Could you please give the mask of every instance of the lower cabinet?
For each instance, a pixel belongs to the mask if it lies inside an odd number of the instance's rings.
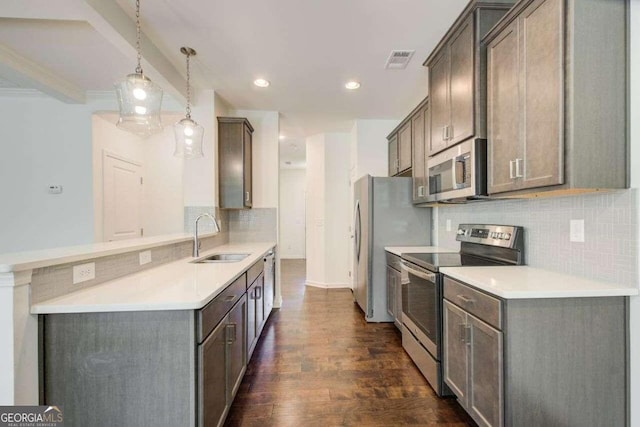
[[[395,326],[401,329],[402,319],[402,274],[398,269],[400,265],[400,257],[390,253],[386,253],[387,261],[386,277],[387,295],[387,312],[393,317]]]
[[[446,276],[444,280],[443,329],[443,367],[444,381],[458,398],[459,402],[479,426],[576,426],[626,426],[626,415],[629,405],[626,389],[627,361],[626,333],[628,326],[627,297],[586,297],[562,298],[500,299]]]
[[[445,344],[444,373],[445,381],[456,395],[460,403],[480,426],[503,426],[503,406],[502,397],[503,381],[502,374],[503,370],[502,359],[502,333],[475,317],[445,300],[444,305],[444,340]]]
[[[239,387],[246,368],[246,358],[244,333],[245,327],[246,305],[246,296],[243,295],[241,299],[209,335],[198,347],[199,370],[198,375],[199,391],[198,395],[199,401],[199,426],[218,426],[222,425]]]

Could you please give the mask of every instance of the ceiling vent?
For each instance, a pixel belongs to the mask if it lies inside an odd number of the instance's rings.
[[[413,50],[395,50],[391,52],[391,53],[386,63],[385,68],[388,69],[405,69],[410,61],[415,51]]]

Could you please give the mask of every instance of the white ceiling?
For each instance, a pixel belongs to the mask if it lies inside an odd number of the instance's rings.
[[[195,84],[201,88],[213,88],[235,108],[281,111],[281,131],[291,138],[302,138],[315,133],[329,131],[349,131],[355,118],[401,118],[426,95],[426,70],[421,64],[469,0],[306,0],[256,0],[234,1],[212,0],[142,0],[142,30],[168,60],[169,68],[160,61],[158,67],[172,75],[160,76],[175,85],[177,72],[184,75],[184,57],[178,52],[181,46],[188,45],[199,51],[193,65]],[[119,21],[112,32],[103,25],[118,13],[112,7],[115,1],[132,17],[134,10],[134,0],[4,0],[0,6],[0,16],[26,19],[0,19],[0,43],[20,52],[26,57],[45,66],[84,89],[109,89],[114,81],[133,67],[131,46],[123,48],[123,40],[131,41],[132,23]],[[386,70],[383,65],[393,49],[416,50],[415,55],[406,70]],[[344,83],[351,78],[360,81],[363,87],[353,92],[344,89]],[[259,76],[271,81],[270,88],[258,89],[251,82]],[[146,48],[147,55],[153,55],[152,49]],[[116,41],[108,36],[116,33]]]

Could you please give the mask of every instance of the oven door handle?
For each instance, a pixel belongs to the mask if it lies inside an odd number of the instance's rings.
[[[412,274],[416,276],[435,283],[436,279],[436,275],[435,274],[431,272],[423,271],[416,269],[410,266],[407,262],[403,261],[401,261],[401,268],[410,274]]]

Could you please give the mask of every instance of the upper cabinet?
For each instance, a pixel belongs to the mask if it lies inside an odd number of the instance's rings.
[[[406,176],[411,172],[412,164],[412,156],[411,152],[412,148],[412,130],[410,121],[406,120],[388,136],[389,146],[389,176]]]
[[[218,117],[218,174],[219,204],[221,209],[237,209],[252,208],[252,138],[253,128],[246,118]]]
[[[427,194],[426,163],[426,147],[430,125],[429,120],[429,107],[428,98],[425,98],[392,132],[388,137],[389,145],[389,176],[411,176],[413,180],[413,204],[425,203]]]
[[[487,47],[488,194],[515,195],[544,190],[579,190],[627,187],[627,128],[626,124],[627,102],[627,41],[625,27],[628,18],[625,2],[565,0],[523,0],[514,7],[483,41]]]
[[[457,20],[424,64],[429,68],[430,122],[427,143],[427,154],[431,156],[447,148],[472,137],[486,138],[486,62],[483,48],[480,41],[487,31],[501,19],[509,9],[514,1],[504,0],[489,2],[472,1]]]

